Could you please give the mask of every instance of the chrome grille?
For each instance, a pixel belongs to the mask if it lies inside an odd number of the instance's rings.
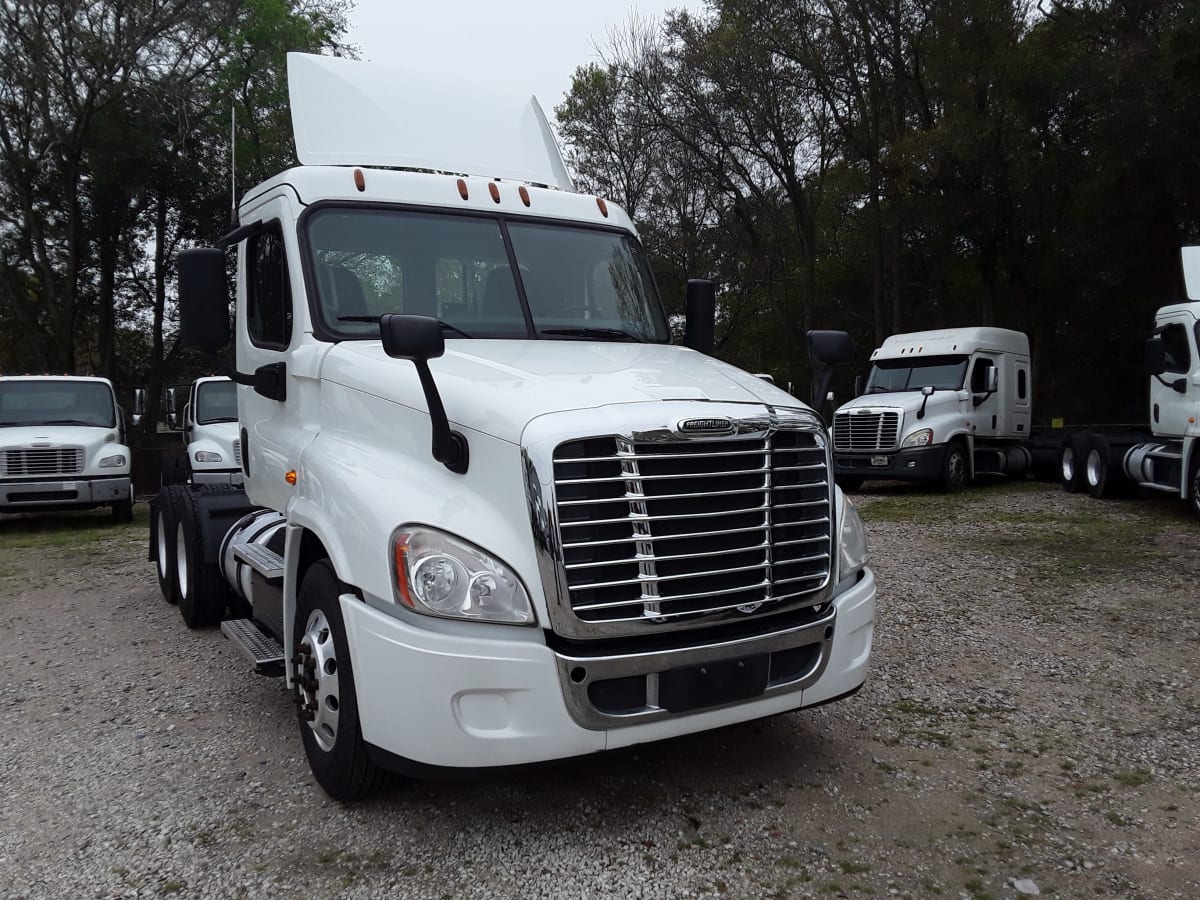
[[[240,467],[242,464],[242,456],[241,443],[240,439],[236,439],[233,443],[233,453],[235,466],[236,465]]]
[[[830,577],[831,529],[830,493],[824,445],[814,431],[780,430],[745,438],[646,441],[611,436],[573,440],[558,445],[554,453],[555,505],[570,607],[576,619],[588,623],[683,622],[723,612],[735,616],[781,605],[821,591]]]
[[[834,449],[840,451],[863,451],[894,450],[897,446],[900,418],[899,411],[863,412],[839,412],[835,414],[833,433]]]
[[[0,451],[0,475],[11,477],[27,476],[72,475],[79,475],[83,469],[84,450],[80,447],[62,447],[58,448],[10,448]]]

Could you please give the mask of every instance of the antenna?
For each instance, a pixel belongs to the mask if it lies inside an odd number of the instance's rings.
[[[231,126],[229,152],[230,162],[231,217],[231,222],[236,225],[237,221],[236,180],[236,106],[231,103]]]

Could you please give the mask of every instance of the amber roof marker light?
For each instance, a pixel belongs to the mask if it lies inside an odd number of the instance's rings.
[[[520,198],[525,206],[528,207],[531,205],[530,195],[528,189],[523,185],[519,187],[518,191]]]
[[[355,168],[353,175],[354,183],[358,191],[362,192],[365,191],[365,176],[361,169]]]
[[[498,186],[495,182],[489,182],[489,192],[492,198],[495,203],[500,203],[500,194]]]

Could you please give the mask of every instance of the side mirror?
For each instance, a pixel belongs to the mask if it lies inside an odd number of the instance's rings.
[[[1152,377],[1162,375],[1166,370],[1165,347],[1161,337],[1155,336],[1146,340],[1144,347],[1144,370],[1146,375]]]
[[[687,282],[686,299],[685,346],[703,353],[711,355],[714,347],[715,316],[715,286],[712,281],[700,279],[691,279]]]
[[[1181,257],[1186,293],[1189,300],[1200,300],[1200,246],[1183,246],[1181,250]]]
[[[935,393],[935,388],[931,385],[926,385],[921,388],[921,392],[922,396],[927,398],[931,396]]]
[[[814,362],[830,366],[847,363],[851,360],[853,349],[853,343],[848,333],[843,331],[819,330],[812,330],[807,333],[810,359]]]
[[[132,413],[130,419],[132,423],[133,427],[137,428],[141,426],[144,417],[145,409],[145,398],[146,394],[145,389],[137,388],[133,390],[133,396]]]
[[[986,387],[988,393],[996,393],[998,390],[999,372],[998,368],[993,367],[989,371],[987,376]]]
[[[445,343],[442,327],[435,319],[423,316],[386,314],[380,318],[380,331],[383,348],[389,357],[414,361],[425,361],[443,356],[445,349]]]
[[[861,375],[856,375],[854,383],[854,393],[855,397],[862,396],[865,389],[865,378]]]
[[[180,252],[177,256],[178,284],[180,312],[180,342],[186,348],[212,354],[217,353],[229,343],[230,337],[228,314],[228,289],[224,251],[212,248],[197,248]]]
[[[469,446],[465,435],[450,428],[445,409],[428,364],[428,360],[443,356],[445,347],[442,325],[434,318],[411,315],[385,314],[380,317],[380,333],[383,348],[389,357],[412,361],[417,371],[427,405],[431,423],[431,456],[454,473],[466,474],[469,464]]]

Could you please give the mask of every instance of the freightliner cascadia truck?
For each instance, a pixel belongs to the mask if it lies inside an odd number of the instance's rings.
[[[362,797],[396,772],[429,778],[546,762],[693,733],[837,700],[862,686],[872,645],[875,591],[859,517],[832,480],[828,433],[808,406],[766,382],[672,339],[636,229],[618,206],[575,191],[537,101],[510,102],[444,83],[414,91],[394,68],[293,53],[288,75],[299,164],[245,193],[234,228],[216,247],[187,250],[178,257],[182,340],[216,356],[229,342],[227,253],[237,252],[234,363],[244,485],[171,485],[156,496],[150,547],[164,593],[192,627],[217,624],[261,672],[282,675],[296,697],[300,736],[318,783],[335,799]],[[689,284],[689,343],[709,346],[714,309],[711,283]],[[836,339],[827,346],[831,360],[845,353]]]

